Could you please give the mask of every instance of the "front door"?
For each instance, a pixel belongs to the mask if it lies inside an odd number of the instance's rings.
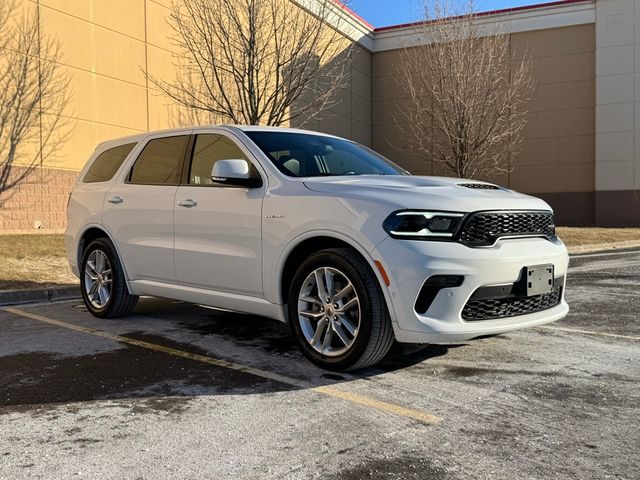
[[[202,133],[196,135],[187,176],[187,184],[179,187],[176,195],[174,207],[174,256],[177,280],[179,284],[226,292],[262,296],[261,226],[262,204],[266,183],[257,188],[252,188],[222,185],[213,181],[211,175],[214,162],[225,159],[245,159],[250,163],[252,175],[260,176],[248,152],[227,135],[220,133]]]

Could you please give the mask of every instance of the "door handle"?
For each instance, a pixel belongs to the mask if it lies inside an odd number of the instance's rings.
[[[187,200],[182,200],[177,202],[178,206],[189,208],[197,206],[197,202],[191,199],[185,199]]]
[[[123,199],[122,198],[118,196],[116,196],[109,198],[107,201],[110,203],[114,204],[118,204],[123,203]]]

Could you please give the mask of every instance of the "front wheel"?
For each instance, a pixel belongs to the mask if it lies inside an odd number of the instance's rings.
[[[331,370],[355,370],[375,364],[384,357],[392,345],[394,336],[386,304],[376,277],[367,263],[352,248],[322,250],[312,255],[300,266],[293,279],[288,299],[288,308],[290,327],[302,351],[308,359],[320,367]]]
[[[83,299],[88,311],[97,317],[106,318],[115,318],[128,315],[137,303],[139,297],[131,295],[128,291],[123,269],[114,246],[107,238],[99,238],[88,245],[84,252],[81,264],[81,287]]]

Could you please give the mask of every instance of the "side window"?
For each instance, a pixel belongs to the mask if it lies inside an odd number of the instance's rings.
[[[98,155],[83,178],[83,183],[105,182],[111,180],[124,161],[136,144],[135,142],[129,144],[121,145],[107,150]]]
[[[189,184],[194,185],[220,185],[217,183],[213,182],[211,176],[213,167],[216,162],[220,160],[243,159],[249,163],[250,167],[251,177],[255,178],[259,178],[259,174],[251,162],[239,147],[229,138],[223,135],[215,134],[201,134],[196,137],[189,174]]]
[[[129,182],[134,184],[165,185],[176,185],[180,183],[182,163],[189,136],[175,136],[150,140],[138,157],[130,173]]]

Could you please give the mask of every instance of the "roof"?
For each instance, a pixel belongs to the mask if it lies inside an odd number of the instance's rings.
[[[358,14],[352,9],[347,6],[342,0],[334,0],[334,3],[338,5],[343,10],[366,26],[371,30],[374,31],[376,28],[365,19]]]
[[[276,131],[290,133],[299,133],[310,134],[328,137],[339,138],[327,133],[301,129],[282,127],[251,125],[211,124],[209,125],[198,125],[157,130],[139,133],[127,136],[110,139],[99,143],[96,148],[98,150],[103,150],[113,146],[122,145],[128,143],[137,143],[151,136],[162,135],[188,134],[195,130],[200,130],[209,128],[225,130],[229,132],[238,131],[244,132],[259,131]]]
[[[477,16],[486,16],[506,14],[522,11],[568,5],[576,3],[592,3],[593,0],[558,0],[545,3],[521,6],[483,12],[479,12]],[[368,22],[347,6],[340,0],[333,0],[336,4],[351,16],[371,29],[371,31],[375,33],[410,27],[416,26],[426,23],[421,21],[381,27],[375,28]]]
[[[249,125],[221,125],[219,126],[228,130],[239,130],[243,132],[272,132],[295,133],[310,134],[338,138],[333,135],[321,132],[310,130],[295,128],[281,127],[271,126]]]

